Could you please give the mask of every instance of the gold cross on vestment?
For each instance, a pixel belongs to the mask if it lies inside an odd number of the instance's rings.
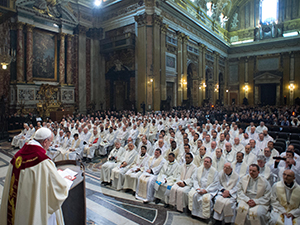
[[[253,220],[255,220],[257,216],[254,212],[253,212],[249,215],[253,217]]]
[[[242,213],[247,210],[244,206],[240,208],[242,209]]]

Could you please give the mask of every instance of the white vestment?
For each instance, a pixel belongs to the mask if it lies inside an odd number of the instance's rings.
[[[240,225],[263,225],[267,223],[269,216],[268,211],[270,203],[271,192],[271,188],[269,182],[264,178],[259,175],[258,177],[254,179],[248,174],[240,179],[238,186],[237,199],[238,204],[237,209],[237,213],[235,221],[235,224]],[[247,203],[250,199],[255,200],[256,206],[250,207]]]
[[[118,163],[115,165],[117,166],[112,169],[111,173],[112,187],[118,190],[121,190],[123,186],[124,180],[124,175],[129,169],[134,160],[137,153],[135,149],[129,150],[130,149],[126,149],[125,153],[122,156],[122,160],[121,158],[120,163]],[[126,162],[128,164],[124,167],[120,167],[122,162]]]
[[[179,172],[180,166],[174,159],[174,162],[166,162],[162,168],[157,178],[155,186],[155,192],[154,197],[162,200],[167,204],[169,204],[169,199],[170,191],[176,180]]]
[[[62,204],[68,195],[68,187],[66,181],[58,174],[57,169],[53,162],[49,159],[46,159],[34,166],[21,169],[18,181],[18,185],[17,196],[15,206],[14,225],[20,225],[46,224],[50,225],[48,219],[53,215],[55,219],[53,224],[63,225],[64,223],[61,207]],[[8,167],[2,198],[0,214],[0,224],[7,224],[7,210],[9,195],[13,169],[13,165],[10,163]],[[36,145],[42,147],[39,143],[33,140],[28,143],[28,145]],[[20,163],[26,163],[35,160],[36,157],[31,160],[29,160]]]
[[[116,166],[117,163],[121,163],[120,160],[121,160],[124,153],[125,153],[125,149],[122,147],[118,148],[120,149],[115,148],[111,151],[108,157],[108,161],[103,164],[101,168],[101,173],[100,178],[101,182],[110,182],[111,174],[112,169]]]
[[[163,157],[161,154],[157,159],[153,155],[148,161],[148,165],[146,165],[144,173],[139,177],[137,186],[136,191],[136,198],[147,202],[152,201],[153,201],[154,195],[154,186],[158,174],[166,161]],[[151,171],[151,173],[146,172],[149,168]]]
[[[203,219],[207,219],[211,217],[210,216],[213,204],[212,201],[213,196],[217,193],[219,185],[218,171],[215,168],[211,167],[207,169],[203,166],[199,167],[193,176],[193,187],[189,193],[189,207],[192,212],[192,215],[195,216],[199,217]],[[205,189],[207,193],[202,195],[203,194],[198,193],[198,189]],[[192,203],[192,208],[191,206]]]
[[[214,211],[213,218],[220,221],[224,220],[226,222],[224,223],[229,223],[234,222],[235,217],[237,190],[237,185],[239,180],[239,176],[236,172],[232,171],[233,172],[229,175],[228,175],[222,171],[219,174],[219,181],[220,185],[218,194],[215,199]],[[230,195],[229,197],[225,198],[222,195],[224,190],[228,190]]]
[[[271,217],[270,224],[270,225],[274,225],[276,224],[280,225],[284,225],[284,218],[283,213],[290,213],[295,217],[293,221],[293,225],[294,224],[300,225],[300,188],[299,186],[295,181],[292,187],[287,187],[289,186],[285,185],[283,181],[278,181],[272,188],[271,201],[272,209],[270,217]]]
[[[191,163],[189,164],[185,164],[180,166],[178,176],[176,181],[174,185],[172,186],[169,200],[171,205],[175,206],[176,205],[177,210],[182,212],[185,207],[187,207],[188,203],[188,194],[191,188],[192,184],[192,176],[195,172],[197,168],[195,164]],[[180,187],[180,186],[176,184],[179,182],[184,182],[185,186],[184,187]]]
[[[147,153],[143,156],[139,155],[136,155],[136,156],[133,163],[131,164],[130,168],[125,174],[125,178],[124,182],[123,189],[130,189],[134,191],[135,193],[138,179],[140,176],[144,171],[144,169],[147,164],[150,157]],[[139,170],[137,173],[136,170],[139,169]]]

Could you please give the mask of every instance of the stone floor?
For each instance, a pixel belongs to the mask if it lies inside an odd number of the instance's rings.
[[[175,209],[165,209],[161,203],[157,205],[153,203],[145,204],[135,198],[132,194],[114,190],[109,187],[100,186],[100,174],[101,166],[106,160],[99,158],[93,163],[86,165],[86,202],[87,206],[86,211],[88,225],[96,224],[98,225],[102,224],[109,225],[128,225],[135,224],[152,225],[150,224],[162,225],[185,224],[183,225],[204,224],[208,224],[203,221],[197,219],[193,219],[189,214],[177,212]],[[9,142],[0,142],[0,199],[1,199],[3,187],[8,166],[10,160],[17,151],[12,148]]]

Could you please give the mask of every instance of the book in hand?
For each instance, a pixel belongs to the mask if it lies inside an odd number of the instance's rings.
[[[70,188],[73,183],[73,180],[77,179],[76,178],[76,176],[78,173],[71,170],[67,168],[68,169],[63,170],[59,169],[58,172],[60,175],[60,176],[64,178],[67,183],[69,188]]]

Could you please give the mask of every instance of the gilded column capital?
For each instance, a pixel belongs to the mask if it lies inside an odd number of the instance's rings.
[[[184,36],[182,38],[183,41],[185,42],[189,40],[189,36],[184,34],[183,33]]]
[[[88,28],[84,26],[79,24],[75,29],[75,33],[78,34],[86,34],[86,33],[88,30]]]
[[[135,21],[137,22],[138,26],[142,26],[146,25],[147,14],[145,13],[142,14],[134,16]]]
[[[183,41],[183,39],[186,35],[179,31],[176,32],[176,33],[179,41]]]
[[[67,41],[72,41],[72,39],[74,36],[75,35],[67,34]]]
[[[60,40],[64,40],[66,35],[68,34],[63,33],[59,33],[59,36]]]
[[[155,25],[159,25],[159,27],[162,23],[162,19],[163,19],[160,15],[154,14],[153,15],[152,19],[153,17],[153,24]]]
[[[15,23],[17,24],[17,29],[19,29],[19,30],[24,28],[25,24],[24,22],[19,22]]]
[[[28,32],[32,32],[35,26],[31,24],[26,24],[27,33]]]
[[[162,23],[161,26],[161,32],[166,33],[168,29],[169,25]]]

